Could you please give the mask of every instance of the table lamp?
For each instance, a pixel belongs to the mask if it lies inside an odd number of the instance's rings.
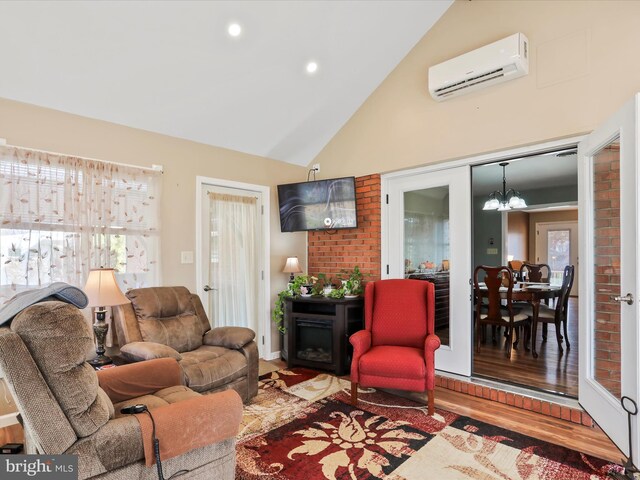
[[[289,281],[292,282],[294,281],[294,273],[301,273],[302,271],[297,257],[288,257],[285,266],[282,271],[284,273],[290,273],[290,277]]]
[[[106,307],[125,304],[130,302],[121,291],[116,282],[114,269],[108,268],[91,269],[84,290],[89,300],[89,306],[94,307],[95,321],[93,325],[93,329],[96,339],[97,346],[96,351],[97,356],[88,362],[94,367],[99,367],[113,363],[112,359],[105,355],[105,341],[107,332],[109,327],[105,320],[106,316]]]

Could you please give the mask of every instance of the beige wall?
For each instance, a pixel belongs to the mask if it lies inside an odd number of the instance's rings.
[[[369,98],[312,163],[320,162],[324,176],[358,175],[395,170],[519,146],[590,131],[640,89],[640,57],[636,54],[640,41],[640,1],[512,1],[458,0]],[[522,31],[530,40],[530,72],[528,76],[440,103],[430,97],[427,86],[428,67],[507,36]]]
[[[180,264],[180,251],[195,251],[195,193],[196,175],[270,186],[285,182],[303,181],[306,177],[306,169],[281,162],[104,122],[7,100],[0,98],[0,138],[5,138],[9,144],[150,167],[153,163],[164,166],[161,207],[162,284],[167,285],[183,285],[195,292],[195,264]],[[306,271],[306,233],[281,233],[277,208],[277,196],[275,188],[271,188],[271,259],[271,283],[272,297],[286,286],[287,276],[281,272],[286,256],[297,255],[301,260],[302,266]],[[272,351],[280,350],[276,331],[272,329]]]

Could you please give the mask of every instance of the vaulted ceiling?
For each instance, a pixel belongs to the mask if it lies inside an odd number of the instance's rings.
[[[452,0],[419,1],[61,1],[0,1],[1,97],[301,165],[307,165],[450,6]],[[228,28],[235,22],[241,29],[239,36],[230,36]],[[313,74],[305,71],[309,62],[315,62],[318,68]]]

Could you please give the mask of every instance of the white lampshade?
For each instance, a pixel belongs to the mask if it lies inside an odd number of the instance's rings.
[[[493,210],[497,209],[500,205],[500,203],[496,198],[492,198],[488,200],[487,200],[484,205],[483,210]]]
[[[526,203],[523,198],[520,197],[516,195],[513,195],[509,201],[509,206],[512,208],[526,208]]]
[[[124,295],[118,286],[115,277],[114,269],[106,268],[91,269],[84,291],[89,299],[89,306],[94,307],[102,307],[126,304],[131,302]]]
[[[288,257],[285,266],[282,271],[284,273],[301,273],[302,271],[297,257]]]
[[[510,198],[508,203],[509,207],[514,208],[518,208],[519,202],[520,202],[520,198],[519,197],[514,195]]]

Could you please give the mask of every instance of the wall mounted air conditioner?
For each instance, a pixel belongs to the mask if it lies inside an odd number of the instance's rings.
[[[429,68],[428,75],[428,83],[431,96],[437,101],[441,101],[528,74],[529,64],[528,39],[523,33],[517,33],[508,37],[464,54]]]

